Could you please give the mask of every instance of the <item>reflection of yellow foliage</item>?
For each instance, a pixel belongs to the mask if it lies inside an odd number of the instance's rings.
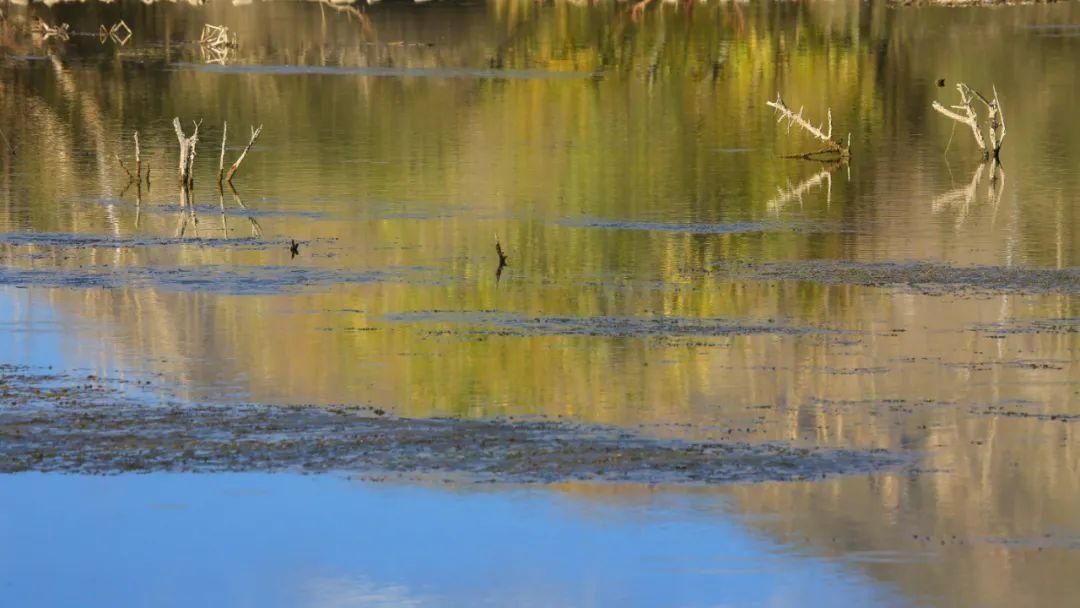
[[[2,263],[26,267],[281,265],[380,270],[421,267],[422,282],[386,282],[271,297],[173,293],[153,288],[33,291],[70,321],[73,344],[110,365],[159,372],[191,397],[218,397],[290,403],[370,402],[407,415],[539,414],[622,424],[647,423],[650,433],[733,437],[927,450],[927,466],[952,470],[949,474],[758,486],[732,490],[744,510],[807,514],[781,531],[809,535],[820,545],[840,534],[867,548],[894,547],[910,529],[980,539],[1065,527],[1080,500],[1072,426],[979,417],[956,405],[1022,400],[1054,412],[1070,408],[1077,335],[1021,334],[990,343],[969,326],[1023,315],[1063,319],[1079,314],[1072,297],[996,297],[961,301],[839,285],[731,281],[726,269],[756,259],[944,258],[956,263],[1001,263],[998,248],[969,246],[1002,234],[1009,261],[1075,267],[1080,239],[1066,195],[1080,188],[1075,172],[1054,164],[1054,192],[1022,171],[1048,161],[1040,145],[1053,141],[1064,164],[1080,155],[1076,126],[1052,122],[1073,100],[1033,79],[1072,82],[1075,65],[1048,50],[1044,70],[1025,70],[1042,47],[980,49],[976,66],[1004,66],[1025,96],[1010,101],[1012,164],[1000,214],[971,213],[944,229],[927,210],[945,171],[938,158],[911,157],[911,133],[934,134],[938,120],[921,116],[931,92],[912,85],[972,65],[963,39],[947,52],[926,42],[930,33],[951,27],[951,17],[889,13],[874,3],[698,4],[690,11],[654,10],[635,24],[620,3],[546,5],[506,0],[420,22],[401,12],[369,12],[372,30],[303,5],[175,7],[128,19],[139,39],[194,40],[205,22],[234,24],[241,42],[234,63],[374,69],[472,70],[472,76],[373,77],[368,73],[293,75],[212,73],[195,69],[149,69],[131,81],[132,52],[154,65],[194,60],[184,48],[132,48],[87,70],[58,51],[49,61],[0,66],[0,116],[19,149],[0,174],[0,225],[4,230],[131,235],[137,211],[131,200],[111,196],[125,181],[112,155],[129,152],[130,130],[138,128],[156,181],[144,198],[138,235],[170,235],[174,231],[176,143],[165,121],[174,116],[204,118],[209,142],[222,122],[268,125],[245,165],[244,198],[272,246],[257,249],[195,246],[62,248],[1,244]],[[394,323],[386,315],[446,309],[540,316],[670,316],[844,328],[858,333],[791,336],[776,333],[684,339],[477,335],[452,322]],[[817,171],[775,158],[789,149],[763,102],[781,89],[819,116],[827,106],[864,141],[852,177],[803,195],[802,209],[767,204],[780,187]],[[872,573],[971,604],[1037,595],[1015,553],[985,543],[934,563]],[[196,200],[217,207],[216,156],[198,170]],[[994,20],[963,25],[996,37],[1032,18],[998,11]],[[661,230],[596,228],[565,221],[584,218],[644,220]],[[733,222],[762,227],[717,234],[662,229],[669,222],[709,226]],[[497,285],[491,235],[498,232],[512,263]],[[1033,357],[1066,361],[1058,372],[1009,367],[1008,362]],[[798,213],[823,223],[824,230],[769,229]],[[307,240],[296,261],[277,242]],[[1075,559],[1050,551],[1060,562],[1045,569],[1074,567]],[[1055,221],[1038,205],[1014,201],[1050,201]],[[268,39],[269,23],[291,24]]]

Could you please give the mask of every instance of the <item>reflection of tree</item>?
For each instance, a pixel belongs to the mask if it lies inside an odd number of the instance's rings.
[[[194,190],[187,193],[182,188],[181,197],[188,197],[186,206],[182,204],[177,213],[177,226],[175,230],[175,237],[180,238],[184,237],[190,227],[192,236],[200,239],[197,206],[194,196]],[[250,227],[250,237],[255,238],[261,238],[263,229],[244,203],[239,193],[231,182],[226,182],[230,188],[234,204],[238,209],[249,213],[244,213]],[[224,194],[224,185],[219,185],[219,206],[222,238],[229,239],[228,214]]]
[[[247,214],[246,217],[249,223],[252,237],[258,238],[262,238],[262,231],[261,227],[255,218],[251,214]],[[241,209],[247,211],[248,207],[243,202],[239,193],[232,182],[228,182],[229,187],[233,196],[234,203]],[[222,212],[223,226],[225,221],[225,213],[223,203],[222,205]],[[227,230],[226,235],[227,238]]]
[[[766,209],[771,213],[778,216],[787,204],[797,200],[801,209],[803,202],[803,196],[818,187],[824,182],[826,186],[826,207],[831,207],[832,181],[832,173],[842,167],[849,168],[846,161],[836,161],[824,164],[822,170],[808,177],[798,184],[793,186],[789,182],[785,188],[778,188],[778,195],[766,202]]]
[[[956,214],[956,228],[961,228],[968,217],[971,207],[979,199],[979,187],[988,166],[990,174],[989,182],[985,197],[990,202],[995,218],[1005,183],[1005,172],[996,161],[992,160],[978,165],[968,185],[959,187],[939,195],[931,201],[931,209],[935,215],[948,212]]]

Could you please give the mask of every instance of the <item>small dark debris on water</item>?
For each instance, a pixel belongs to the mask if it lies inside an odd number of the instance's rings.
[[[291,239],[289,248],[290,252],[292,258],[295,258],[299,253],[299,243]]]
[[[942,78],[937,80],[937,85],[940,89],[944,87],[946,83],[944,78]]]

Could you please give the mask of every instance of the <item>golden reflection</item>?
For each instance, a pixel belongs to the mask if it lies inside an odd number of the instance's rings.
[[[923,473],[727,489],[744,512],[782,514],[759,525],[835,556],[901,547],[914,562],[854,564],[912,595],[946,604],[1054,604],[1053,589],[1076,593],[1075,513],[1080,504],[1075,424],[1034,417],[1076,411],[1080,334],[1040,323],[1079,315],[1073,290],[1051,295],[949,292],[939,295],[808,281],[754,281],[725,269],[778,260],[941,261],[954,265],[1076,267],[1080,258],[1080,223],[1075,220],[1080,127],[1054,118],[1070,114],[1076,61],[1062,44],[1029,31],[1032,24],[1075,22],[1075,4],[965,14],[893,11],[871,2],[649,5],[635,22],[630,4],[494,1],[438,13],[375,7],[341,16],[318,4],[122,5],[136,37],[124,47],[71,44],[42,49],[4,24],[0,70],[0,126],[11,148],[0,174],[0,230],[32,238],[0,240],[0,259],[6,267],[70,273],[142,271],[140,282],[119,288],[37,290],[70,326],[64,348],[109,367],[155,372],[189,398],[298,404],[367,403],[410,416],[531,414],[628,425],[656,434],[915,450]],[[125,178],[113,157],[124,152],[121,134],[138,128],[157,181],[174,179],[179,151],[168,122],[174,115],[267,127],[244,166],[243,194],[194,190],[117,191]],[[1010,110],[1009,182],[1000,168],[980,166],[957,187],[940,155],[949,134],[928,108],[936,78],[962,72],[982,82],[991,70],[1012,75],[1000,92]],[[782,89],[819,117],[831,106],[859,153],[850,165],[798,165],[776,158],[787,144],[764,103]],[[632,318],[740,321],[761,331],[614,337],[601,331]],[[227,24],[240,39],[226,66],[200,66],[196,42],[204,23]],[[216,292],[183,289],[154,275],[180,269],[221,270]],[[100,6],[57,6],[76,31],[97,31]],[[512,320],[574,320],[579,332],[523,331]],[[228,282],[266,268],[260,296]],[[347,277],[329,286],[284,280],[336,272]],[[196,170],[209,181],[221,160],[206,152]],[[1021,36],[1024,45],[976,46],[971,41]],[[104,244],[71,245],[62,236],[108,236]],[[512,265],[502,269],[491,236],[498,234]],[[137,239],[172,236],[185,242],[147,246]],[[635,496],[641,489],[605,488],[591,493]],[[246,217],[247,227],[229,226],[228,213]],[[281,243],[304,242],[295,258]]]

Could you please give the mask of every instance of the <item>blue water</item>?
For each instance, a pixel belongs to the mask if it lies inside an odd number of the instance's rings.
[[[418,485],[357,482],[335,475],[248,474],[160,474],[99,477],[52,474],[0,475],[0,607],[254,606],[787,606],[902,605],[900,597],[847,564],[768,539],[728,510],[722,490],[671,491],[631,486],[580,486],[577,492],[554,487]],[[109,371],[116,364],[110,345],[93,337],[107,334],[61,314],[49,305],[48,290],[0,288],[0,362]]]
[[[682,494],[629,488],[623,494],[609,487],[584,495],[552,488],[399,485],[355,482],[342,477],[257,474],[163,474],[96,477],[43,474],[0,476],[0,595],[5,606],[510,606],[819,606],[900,604],[886,589],[844,566],[756,536],[725,511],[721,493]]]

